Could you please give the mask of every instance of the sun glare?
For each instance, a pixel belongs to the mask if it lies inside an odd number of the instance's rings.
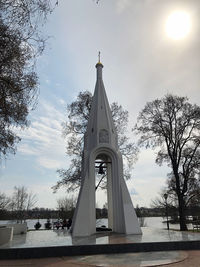
[[[165,27],[167,35],[171,38],[175,40],[183,39],[185,37],[189,34],[191,27],[191,21],[190,17],[188,13],[183,11],[175,11],[177,12],[173,12],[167,19]]]

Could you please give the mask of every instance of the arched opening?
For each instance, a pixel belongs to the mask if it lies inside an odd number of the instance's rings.
[[[106,193],[104,197],[103,204],[105,201],[105,196],[107,196],[108,210],[108,228],[111,228],[113,232],[131,234],[141,234],[141,230],[139,226],[138,222],[126,184],[123,178],[123,164],[121,155],[105,144],[104,146],[95,148],[86,159],[85,169],[83,169],[83,176],[84,178],[79,195],[78,202],[73,220],[72,233],[75,236],[86,236],[94,234],[96,231],[96,197],[95,188],[100,186],[101,175],[105,175],[104,179],[107,181],[106,188]],[[96,179],[96,175],[100,176]]]
[[[97,230],[100,231],[106,229],[104,230],[111,229],[112,229],[112,222],[110,221],[112,209],[111,207],[112,203],[111,196],[111,169],[112,163],[111,159],[108,155],[104,153],[101,153],[96,156],[95,163],[95,190],[96,208],[96,212]]]

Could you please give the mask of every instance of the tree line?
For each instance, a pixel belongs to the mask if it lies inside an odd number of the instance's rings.
[[[5,193],[0,193],[0,220],[13,220],[19,222],[17,223],[21,223],[29,219],[63,219],[61,220],[72,218],[75,210],[77,199],[73,197],[62,197],[57,199],[57,204],[55,209],[51,208],[45,208],[39,207],[41,208],[35,207],[35,206],[38,201],[36,194],[29,192],[27,188],[23,186],[19,187],[15,186],[12,194],[9,198]],[[96,208],[96,218],[107,218],[107,207],[101,208]]]

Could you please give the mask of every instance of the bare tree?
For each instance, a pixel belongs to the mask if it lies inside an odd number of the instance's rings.
[[[146,104],[144,108],[140,113],[138,117],[138,122],[134,129],[140,136],[139,144],[143,146],[155,148],[156,147],[161,148],[157,154],[156,162],[160,165],[165,162],[171,167],[173,176],[172,174],[170,181],[170,187],[177,196],[180,221],[180,230],[187,230],[186,219],[186,214],[185,214],[187,202],[194,184],[199,177],[200,171],[200,107],[189,103],[187,97],[180,97],[172,95],[166,95],[164,98],[155,100]]]
[[[36,194],[35,194],[32,192],[31,192],[29,193],[28,194],[27,202],[26,207],[27,212],[28,211],[32,209],[35,205],[37,202],[37,198]]]
[[[61,169],[57,170],[58,173],[61,179],[54,187],[53,185],[54,192],[62,186],[66,187],[68,191],[72,191],[79,188],[81,179],[81,165],[83,149],[84,135],[88,123],[90,108],[91,110],[92,97],[91,93],[87,91],[83,91],[78,94],[77,99],[67,106],[68,117],[67,121],[63,125],[63,134],[67,141],[67,149],[66,153],[71,159],[71,163],[68,169]],[[124,172],[126,179],[129,179],[131,176],[130,172],[137,157],[137,149],[134,143],[130,141],[129,137],[126,135],[128,131],[128,111],[124,110],[121,105],[120,106],[115,102],[111,104],[111,109],[112,115],[117,132],[118,136],[118,144],[121,152],[126,163],[126,167]],[[105,187],[105,183],[104,183],[102,187],[103,188]]]
[[[12,200],[3,193],[0,193],[0,210],[6,210],[8,207],[11,201]]]
[[[76,205],[77,199],[73,197],[62,197],[64,198],[59,198],[57,201],[57,208],[59,212],[60,216],[62,219],[71,218],[75,209]]]
[[[30,194],[27,189],[27,188],[23,186],[19,187],[15,186],[12,198],[12,201],[10,206],[12,210],[13,211],[15,212],[17,220],[23,222],[21,221],[25,220],[26,212],[32,208],[36,203],[37,202],[36,197],[36,195],[31,192]]]
[[[40,29],[46,21],[47,17],[53,10],[58,1],[54,0],[35,0],[29,1],[25,0],[21,1],[15,0],[0,0],[0,11],[1,9],[0,17],[2,20],[4,25],[10,30],[20,32],[20,38],[24,41],[24,45],[32,47],[33,56],[40,53],[44,50],[46,38],[42,33]]]
[[[1,0],[0,3],[0,159],[10,153],[15,153],[16,149],[16,144],[21,140],[16,134],[15,128],[20,128],[22,129],[28,126],[28,122],[27,117],[30,111],[35,105],[37,101],[38,92],[38,78],[35,69],[35,63],[38,55],[42,53],[45,47],[46,39],[41,33],[40,28],[44,23],[48,14],[52,12],[53,8],[50,0],[35,0],[29,1],[25,0],[21,1],[15,0]]]

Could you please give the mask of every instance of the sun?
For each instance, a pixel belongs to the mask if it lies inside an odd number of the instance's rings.
[[[191,29],[191,19],[188,13],[184,11],[176,11],[169,15],[166,22],[165,27],[166,32],[169,37],[175,40],[179,40],[185,38],[189,33]]]

